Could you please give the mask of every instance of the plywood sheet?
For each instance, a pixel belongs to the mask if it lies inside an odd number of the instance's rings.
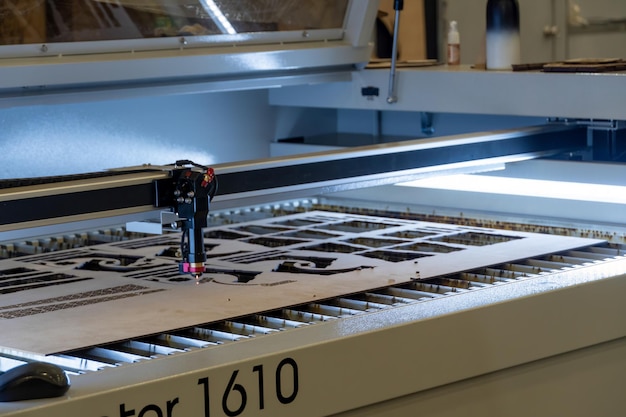
[[[205,242],[208,252],[207,273],[198,280],[177,273],[177,252],[180,236],[175,234],[48,253],[0,261],[0,346],[43,354],[55,353],[187,327],[408,281],[436,276],[597,243],[593,240],[503,231],[415,221],[315,211],[206,229]]]

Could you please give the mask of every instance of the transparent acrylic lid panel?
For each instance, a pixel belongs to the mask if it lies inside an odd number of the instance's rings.
[[[214,37],[213,42],[219,42],[219,38],[227,38],[229,42],[254,40],[254,34],[282,33],[336,29],[343,28],[349,0],[1,0],[0,5],[0,46],[45,43],[128,40],[204,36]]]

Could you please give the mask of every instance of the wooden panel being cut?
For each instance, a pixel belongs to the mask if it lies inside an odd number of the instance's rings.
[[[553,236],[376,217],[316,211],[205,229],[207,272],[199,280],[178,273],[177,263],[180,235],[174,234],[49,253],[0,261],[0,346],[43,354],[55,353],[152,334],[386,286],[595,244],[597,240]]]

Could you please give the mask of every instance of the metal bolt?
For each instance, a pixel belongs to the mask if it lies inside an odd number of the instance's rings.
[[[44,53],[48,52],[48,46],[46,44],[42,44],[40,48],[40,51]]]
[[[181,37],[179,40],[180,44],[185,45],[187,45],[188,42],[186,38],[185,37]]]
[[[310,33],[307,31],[303,31],[302,33],[302,37],[304,38],[308,38],[310,37]]]

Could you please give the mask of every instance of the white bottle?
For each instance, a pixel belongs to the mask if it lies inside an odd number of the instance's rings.
[[[451,21],[448,34],[447,53],[447,61],[448,65],[460,65],[460,35],[458,29],[458,25],[456,21]]]
[[[519,8],[517,0],[488,0],[487,7],[486,58],[486,67],[490,70],[511,70],[513,65],[520,63],[521,59],[520,21]]]

